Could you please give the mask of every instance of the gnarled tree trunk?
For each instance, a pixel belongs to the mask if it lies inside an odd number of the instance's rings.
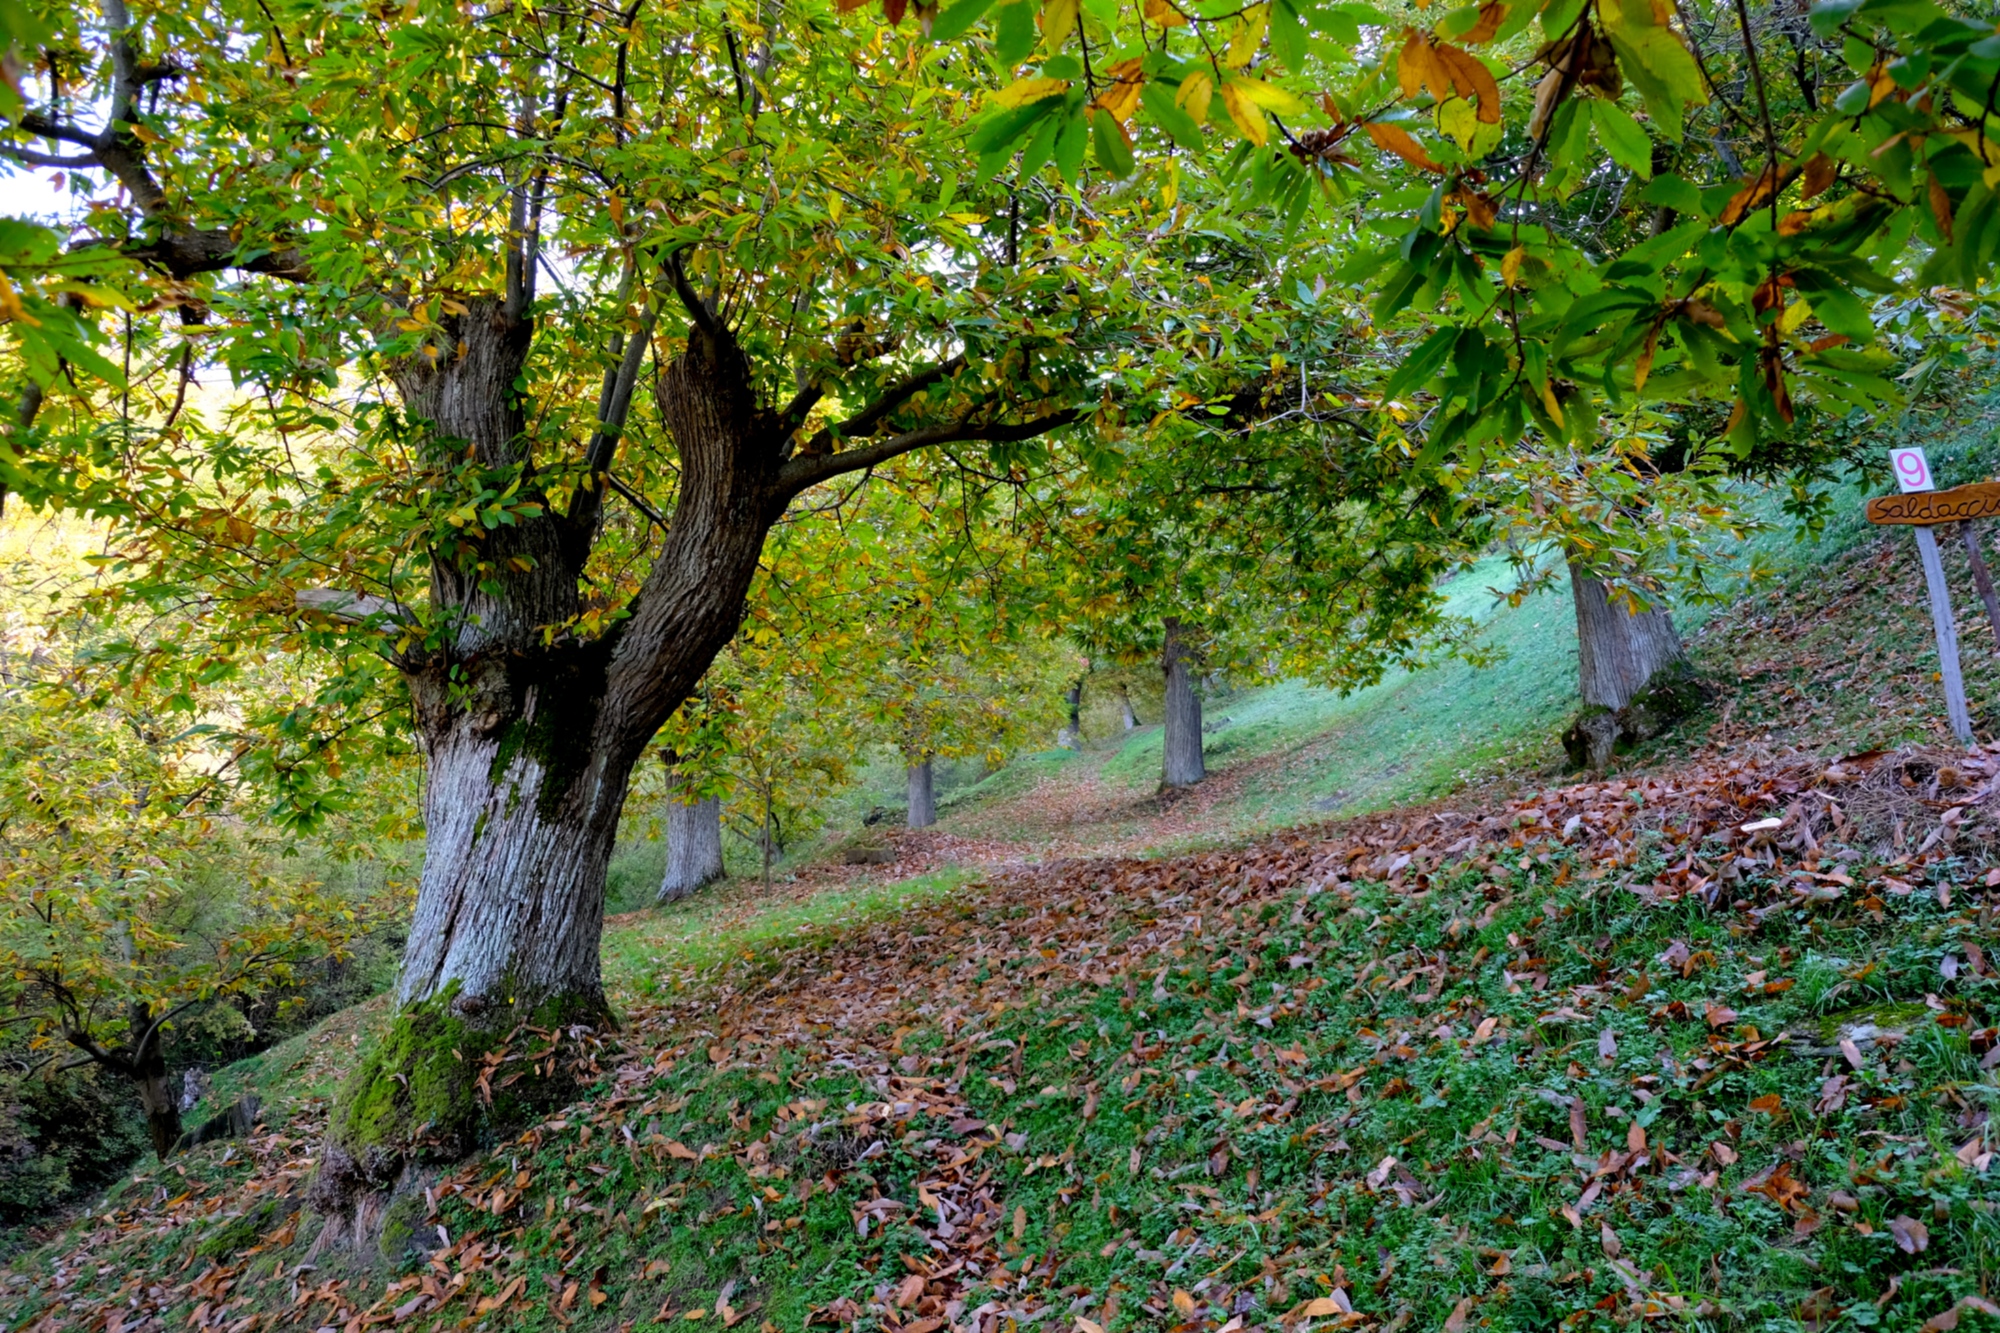
[[[933,762],[931,755],[924,755],[919,762],[909,765],[907,771],[908,812],[907,827],[914,829],[926,828],[936,824],[937,818],[934,795]]]
[[[1192,654],[1179,619],[1169,618],[1164,621],[1162,664],[1165,686],[1163,760],[1163,786],[1178,788],[1193,786],[1205,778],[1200,700],[1194,689],[1189,665]]]
[[[574,640],[563,633],[580,608],[577,584],[602,512],[588,499],[481,535],[475,572],[460,551],[434,557],[432,618],[447,628],[446,649],[405,663],[427,768],[427,850],[391,1030],[342,1087],[312,1198],[323,1211],[342,1212],[364,1193],[391,1185],[412,1156],[449,1159],[470,1150],[485,1134],[563,1100],[572,1088],[545,1063],[515,1082],[502,1071],[532,1043],[508,1038],[524,1025],[550,1032],[612,1023],[598,968],[606,872],[631,773],[647,744],[735,632],[766,533],[787,500],[779,472],[785,438],[755,406],[747,364],[726,331],[697,332],[658,381],[659,408],[681,456],[680,494],[664,547],[621,626],[595,640]],[[530,477],[517,390],[527,348],[526,320],[483,298],[455,321],[459,355],[411,360],[395,372],[405,403],[442,456],[522,469]]]
[[[667,863],[657,901],[663,904],[677,901],[726,876],[723,860],[719,797],[705,797],[689,803],[671,796],[667,805]]]

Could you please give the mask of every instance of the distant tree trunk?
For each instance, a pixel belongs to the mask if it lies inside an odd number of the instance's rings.
[[[1657,605],[1634,614],[1623,599],[1611,596],[1603,582],[1570,562],[1577,627],[1581,694],[1584,704],[1614,711],[1624,708],[1661,667],[1684,660],[1684,649],[1667,610]]]
[[[908,807],[907,826],[913,829],[927,828],[935,824],[937,819],[934,795],[933,760],[927,755],[920,762],[909,766],[907,771],[908,789]]]
[[[1057,743],[1060,748],[1080,749],[1082,742],[1080,711],[1083,681],[1080,677],[1065,694],[1068,711],[1068,721],[1058,734]]]
[[[162,1064],[155,1072],[136,1077],[135,1082],[144,1112],[150,1141],[157,1159],[162,1160],[174,1152],[184,1133],[176,1094]]]
[[[657,900],[663,905],[687,897],[702,887],[726,877],[723,861],[719,797],[706,797],[687,804],[671,796],[667,805],[667,865]]]
[[[1121,710],[1123,730],[1129,733],[1138,728],[1140,724],[1130,699],[1127,687],[1121,683],[1116,690],[1116,697]]]
[[[1167,618],[1164,623],[1162,666],[1165,682],[1163,766],[1163,785],[1174,788],[1193,786],[1203,780],[1205,775],[1202,747],[1201,703],[1194,689],[1188,663],[1191,655],[1183,636],[1182,625],[1176,618]]]

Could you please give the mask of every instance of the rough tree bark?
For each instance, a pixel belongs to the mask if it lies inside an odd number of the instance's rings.
[[[1170,617],[1165,620],[1161,663],[1165,682],[1163,763],[1163,786],[1173,789],[1194,786],[1205,778],[1202,739],[1201,703],[1193,687],[1189,664],[1192,654],[1180,620]]]
[[[1609,766],[1615,745],[1626,729],[1620,716],[1662,669],[1685,661],[1684,651],[1667,609],[1657,605],[1635,612],[1623,598],[1611,596],[1604,583],[1571,560],[1570,569],[1578,637],[1580,688],[1584,708],[1563,737],[1574,761],[1596,772]]]
[[[708,797],[689,802],[670,796],[667,806],[667,863],[657,901],[663,904],[677,901],[726,876],[723,861],[719,797]]]
[[[1667,610],[1657,605],[1634,613],[1625,599],[1612,597],[1603,582],[1571,562],[1570,571],[1578,634],[1581,697],[1586,705],[1615,711],[1626,706],[1663,666],[1684,660],[1684,649]]]
[[[936,824],[937,818],[934,795],[933,758],[926,754],[919,762],[909,765],[907,771],[908,812],[907,827],[914,829],[926,828]]]

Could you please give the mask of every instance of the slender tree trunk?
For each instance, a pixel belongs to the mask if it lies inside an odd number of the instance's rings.
[[[933,760],[927,754],[917,763],[910,765],[907,770],[908,809],[907,826],[913,829],[927,828],[935,824],[937,819],[934,795]]]
[[[667,805],[667,865],[658,897],[660,903],[669,903],[687,897],[699,889],[726,877],[723,861],[719,797],[706,797],[687,804],[671,795]]]
[[[156,1026],[157,1016],[150,1005],[132,1002],[128,1007],[127,1022],[131,1043],[118,1063],[135,1086],[146,1122],[150,1142],[157,1160],[163,1160],[175,1151],[183,1132],[177,1091],[168,1075],[165,1059],[163,1035]]]
[[[1190,653],[1180,620],[1169,618],[1164,622],[1162,666],[1165,683],[1163,764],[1163,786],[1174,788],[1194,786],[1205,778],[1202,744],[1201,702],[1193,687],[1189,665]]]
[[[1625,707],[1661,667],[1684,660],[1684,650],[1669,613],[1659,605],[1634,613],[1623,599],[1610,596],[1603,582],[1571,563],[1572,587],[1577,626],[1581,694],[1584,704],[1614,711]]]
[[[1128,733],[1138,728],[1140,724],[1130,699],[1128,689],[1122,684],[1117,687],[1116,695],[1122,715],[1123,730]]]
[[[157,1160],[163,1160],[174,1152],[184,1133],[177,1095],[162,1065],[152,1072],[137,1075],[134,1079],[146,1121],[149,1139]]]
[[[1080,712],[1083,682],[1080,678],[1068,690],[1065,697],[1068,710],[1068,721],[1058,734],[1057,743],[1060,748],[1081,749],[1082,743]]]

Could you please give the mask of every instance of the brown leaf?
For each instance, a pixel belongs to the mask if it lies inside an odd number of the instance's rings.
[[[926,1278],[921,1273],[912,1273],[904,1278],[897,1286],[894,1296],[894,1303],[899,1308],[907,1308],[913,1305],[922,1297],[926,1284]]]
[[[1937,175],[1932,171],[1928,181],[1928,201],[1933,215],[1946,242],[1951,243],[1953,236],[1953,212],[1949,196]]]
[[[1429,157],[1421,143],[1399,126],[1378,122],[1369,122],[1363,128],[1377,147],[1397,155],[1420,169],[1441,173],[1443,168]]]
[[[1461,1298],[1454,1307],[1443,1326],[1444,1333],[1462,1333],[1467,1327],[1474,1300],[1470,1294]]]
[[[1608,1062],[1614,1060],[1617,1054],[1618,1046],[1615,1032],[1609,1028],[1605,1028],[1600,1034],[1597,1045],[1598,1054],[1600,1059]]]
[[[698,1160],[698,1154],[679,1141],[667,1142],[665,1149],[669,1156],[677,1159],[692,1161]]]
[[[1810,199],[1816,196],[1832,185],[1837,178],[1839,169],[1838,164],[1821,153],[1815,153],[1804,165],[1801,192],[1803,198]]]
[[[1587,1148],[1587,1124],[1585,1108],[1580,1096],[1573,1096],[1569,1103],[1569,1121],[1573,1144],[1581,1152]]]
[[[1923,1223],[1906,1215],[1899,1215],[1888,1223],[1887,1229],[1899,1248],[1909,1255],[1924,1252],[1928,1246],[1928,1232]]]
[[[1600,1222],[1600,1245],[1606,1257],[1610,1259],[1617,1259],[1622,1253],[1623,1247],[1620,1239],[1607,1223]]]
[[[1469,45],[1481,44],[1494,38],[1505,19],[1509,6],[1499,0],[1488,0],[1480,6],[1478,19],[1473,28],[1463,35],[1462,40]]]
[[[1763,1194],[1784,1211],[1789,1212],[1802,1203],[1809,1193],[1808,1187],[1790,1175],[1790,1162],[1782,1162],[1762,1180],[1745,1186],[1746,1192],[1755,1192]]]
[[[1495,124],[1501,120],[1499,87],[1493,75],[1479,58],[1460,48],[1446,44],[1436,47],[1436,56],[1441,66],[1449,72],[1452,84],[1462,96],[1476,97],[1478,104],[1478,118],[1482,123]]]

